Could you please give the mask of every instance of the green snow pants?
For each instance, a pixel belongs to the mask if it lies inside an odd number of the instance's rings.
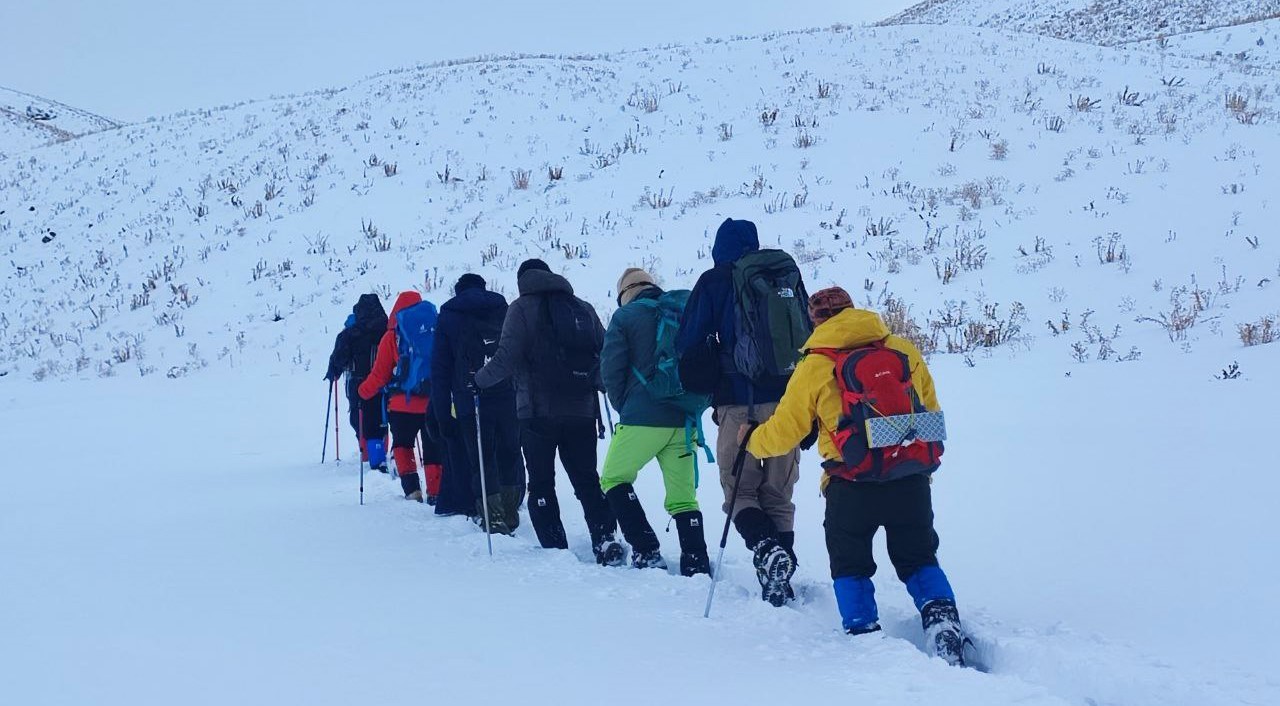
[[[601,479],[602,490],[606,493],[618,485],[634,483],[641,469],[656,458],[662,471],[665,490],[665,509],[671,515],[699,509],[696,497],[696,446],[694,451],[686,449],[685,428],[653,427],[618,425],[605,457]]]

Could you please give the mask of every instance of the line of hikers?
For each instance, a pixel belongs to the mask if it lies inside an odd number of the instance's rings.
[[[822,459],[826,541],[837,602],[846,633],[861,634],[880,631],[874,594],[872,538],[884,526],[890,560],[921,613],[929,651],[961,665],[965,643],[951,587],[938,562],[929,483],[942,455],[941,437],[924,428],[940,410],[930,373],[917,347],[890,332],[877,313],[855,307],[847,291],[835,286],[808,297],[799,269],[785,251],[761,249],[755,224],[729,218],[718,228],[712,251],[713,265],[690,290],[665,291],[644,269],[628,268],[617,282],[616,309],[606,330],[594,309],[540,259],[526,260],[517,271],[519,297],[509,304],[476,273],[462,275],[440,310],[413,291],[400,293],[388,317],[374,293],[361,296],[334,347],[325,379],[346,377],[352,424],[370,466],[386,472],[386,433],[405,498],[433,503],[437,515],[467,515],[491,533],[511,534],[524,503],[541,547],[563,549],[568,546],[555,487],[557,454],[582,508],[596,561],[608,567],[627,563],[643,568],[668,566],[633,485],[641,469],[656,459],[663,475],[666,510],[678,528],[682,576],[712,573],[696,491],[699,454],[717,463],[726,512],[751,553],[764,600],[779,607],[796,597],[790,581],[796,569],[794,492],[801,451],[817,443]],[[598,474],[597,443],[606,436],[600,392],[620,415]],[[713,456],[701,420],[708,407],[719,430]],[[426,486],[419,482],[416,447],[420,445]]]

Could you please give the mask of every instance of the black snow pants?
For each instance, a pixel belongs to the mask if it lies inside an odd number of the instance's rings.
[[[885,527],[888,553],[899,578],[905,582],[921,568],[938,565],[937,554],[940,539],[934,529],[929,476],[913,475],[898,480],[883,482],[854,482],[832,477],[826,488],[826,505],[824,525],[832,578],[873,576],[878,568],[873,558],[872,541],[877,529]]]
[[[616,531],[616,521],[601,489],[597,466],[597,419],[567,416],[526,419],[520,422],[520,440],[528,473],[528,506],[530,517],[541,545],[545,548],[567,548],[567,539],[560,515],[560,509],[555,489],[556,461],[557,452],[582,509],[594,548]]]

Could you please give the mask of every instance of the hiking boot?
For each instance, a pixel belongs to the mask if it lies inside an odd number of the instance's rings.
[[[921,608],[922,624],[925,636],[925,649],[927,653],[942,658],[949,664],[955,666],[965,666],[963,651],[967,640],[963,634],[955,602],[948,599],[939,599],[928,603]]]
[[[399,477],[403,492],[406,498],[422,502],[423,498],[419,477],[416,470],[405,475]]]
[[[611,535],[594,545],[593,550],[598,565],[610,567],[616,567],[621,566],[625,563],[626,557],[626,551],[624,546]]]
[[[490,534],[512,535],[513,531],[507,523],[503,514],[501,497],[498,493],[488,496],[489,519],[488,528]],[[482,502],[477,502],[477,510],[474,520],[478,527],[485,529],[483,506]]]
[[[504,517],[507,521],[509,529],[513,531],[519,527],[520,521],[519,509],[523,499],[524,491],[523,487],[517,486],[504,486],[501,490],[502,505]]]
[[[795,570],[795,563],[790,554],[776,539],[768,538],[759,542],[754,548],[753,562],[757,572],[757,577],[762,589],[762,599],[778,608],[794,598],[794,593],[789,581]]]
[[[610,489],[606,497],[626,541],[632,548],[632,562],[634,566],[641,567],[643,562],[657,560],[665,569],[665,563],[661,558],[659,541],[648,520],[631,484],[621,484]],[[658,564],[647,564],[654,566]]]
[[[686,577],[702,574],[710,575],[710,567],[703,526],[703,517],[701,512],[694,510],[673,515],[681,547],[680,569],[681,575]]]
[[[665,560],[658,549],[646,551],[633,551],[631,562],[632,566],[637,569],[654,568],[666,570],[668,568]]]
[[[854,636],[880,632],[882,629],[878,622],[873,622],[865,625],[846,629],[846,634]]]

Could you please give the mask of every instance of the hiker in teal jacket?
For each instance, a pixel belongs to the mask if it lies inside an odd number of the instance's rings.
[[[666,492],[665,507],[677,524],[681,548],[681,573],[686,576],[710,573],[701,513],[696,500],[696,450],[689,436],[688,414],[676,405],[654,398],[641,379],[655,371],[659,311],[653,304],[664,293],[645,271],[633,267],[625,271],[618,285],[618,309],[614,314],[606,331],[601,360],[601,375],[610,404],[620,411],[620,420],[603,463],[601,485],[632,552],[633,566],[665,568],[658,541],[632,486],[642,468],[655,458],[661,467]]]

